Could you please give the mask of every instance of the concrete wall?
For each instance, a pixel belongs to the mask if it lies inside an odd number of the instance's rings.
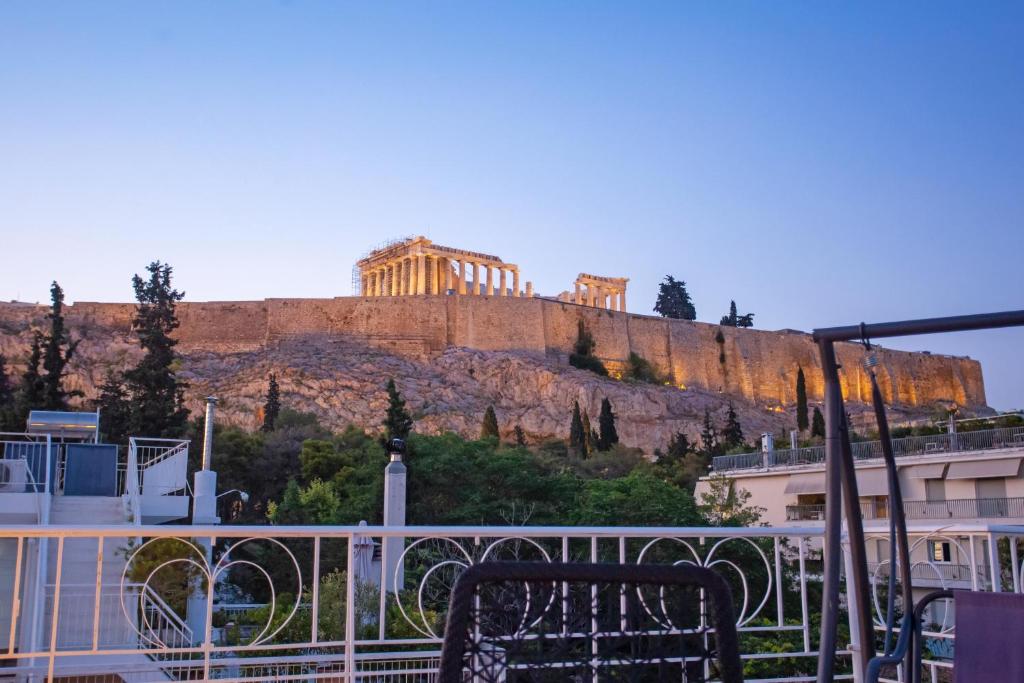
[[[565,357],[572,351],[578,323],[582,319],[596,341],[595,354],[613,366],[625,362],[632,351],[652,362],[676,386],[699,387],[774,405],[791,405],[795,400],[795,377],[799,366],[804,368],[810,399],[821,400],[822,384],[817,350],[808,334],[721,327],[717,325],[621,313],[543,299],[475,296],[412,296],[408,297],[340,297],[329,299],[269,299],[264,301],[181,303],[179,308],[181,348],[232,351],[254,349],[282,338],[309,335],[356,339],[402,352],[435,353],[452,346],[494,351],[514,351]],[[986,405],[981,367],[977,361],[964,358],[878,349],[880,385],[888,401],[911,406],[948,402],[974,407]],[[130,331],[133,305],[80,302],[68,308],[68,319]],[[870,398],[868,380],[861,366],[865,351],[856,344],[837,345],[844,393],[849,400],[866,402]],[[0,303],[0,322],[22,325],[41,308]],[[720,330],[724,341],[715,340]]]

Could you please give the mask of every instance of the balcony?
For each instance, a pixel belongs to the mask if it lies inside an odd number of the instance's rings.
[[[133,682],[204,679],[258,680],[431,681],[435,677],[449,594],[455,579],[465,568],[481,562],[506,560],[611,562],[629,564],[690,562],[720,572],[732,589],[748,679],[763,681],[813,681],[817,654],[814,648],[819,572],[812,549],[822,542],[822,528],[434,527],[208,527],[194,526],[64,527],[52,526],[0,528],[0,675],[49,678],[129,673]],[[926,568],[914,570],[922,584],[1022,591],[1016,553],[995,573],[987,563],[1001,560],[979,552],[979,566],[943,565],[937,575]],[[978,546],[1001,538],[1024,539],[1024,527],[943,524],[928,531],[912,530],[912,543],[951,536]],[[843,666],[836,680],[853,679],[848,651],[836,652]],[[874,590],[883,590],[885,567],[875,573]],[[925,665],[937,671],[950,665],[934,659]]]
[[[898,457],[991,450],[1007,448],[1024,449],[1024,427],[1005,428],[925,436],[916,436],[892,440],[894,455]],[[712,470],[718,472],[785,466],[808,465],[825,463],[825,446],[814,446],[805,448],[776,450],[765,453],[760,451],[741,454],[718,456],[713,459]],[[852,454],[857,461],[882,458],[881,441],[866,441],[852,444]]]
[[[40,499],[55,496],[69,498],[82,497],[120,499],[135,523],[162,523],[187,517],[189,507],[187,469],[189,440],[130,437],[128,446],[75,442],[60,442],[47,435],[0,433],[0,520],[6,523],[47,523],[51,507]]]
[[[923,501],[919,500],[903,501],[904,513],[907,520],[943,520],[954,519],[958,520],[1024,518],[1024,496],[1011,498],[984,498],[954,499],[942,501]],[[822,504],[786,505],[786,521],[825,521],[825,506]],[[861,511],[863,519],[888,519],[887,510],[872,503],[861,501]]]

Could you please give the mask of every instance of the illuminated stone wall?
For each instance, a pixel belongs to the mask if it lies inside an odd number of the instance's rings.
[[[449,347],[567,356],[576,340],[578,320],[583,320],[597,342],[595,353],[613,368],[621,367],[632,351],[650,361],[676,386],[701,388],[770,405],[788,406],[794,402],[796,368],[804,367],[809,397],[814,401],[822,396],[821,376],[816,349],[808,334],[719,327],[715,325],[628,314],[537,298],[442,296],[413,296],[405,297],[342,297],[330,299],[269,299],[264,301],[180,303],[178,336],[182,349],[232,352],[257,349],[280,340],[313,336],[369,345],[411,355],[434,355]],[[976,361],[964,358],[880,349],[878,372],[887,400],[910,406],[923,406],[952,401],[962,406],[978,407],[986,404],[981,365]],[[80,302],[68,308],[68,319],[129,332],[133,305]],[[865,351],[856,344],[840,344],[837,348],[846,398],[866,402],[869,398],[868,382],[861,365]],[[23,325],[39,315],[39,308],[0,303],[0,324]],[[715,341],[720,328],[724,342]]]

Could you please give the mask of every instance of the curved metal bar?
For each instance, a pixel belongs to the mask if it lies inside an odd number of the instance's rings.
[[[953,599],[954,595],[952,590],[938,590],[925,595],[915,607],[913,612],[914,618],[912,653],[912,660],[910,673],[904,676],[914,683],[921,683],[921,671],[923,638],[922,634],[924,609],[934,601],[940,599]]]
[[[913,601],[909,544],[902,495],[883,398],[874,371],[869,371],[872,391],[872,399],[889,485],[890,549],[890,557],[896,556],[902,587],[904,612],[900,641],[903,642],[902,632],[907,630],[911,616]],[[895,654],[899,649],[899,642],[894,650],[890,651],[889,647],[894,626],[895,600],[895,585],[896,571],[890,571],[888,602],[889,606],[886,627],[886,637],[883,651],[885,655]],[[907,656],[907,667],[910,666],[909,651],[903,651]]]

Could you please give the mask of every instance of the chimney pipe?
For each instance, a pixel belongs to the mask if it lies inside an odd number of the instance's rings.
[[[206,397],[205,426],[204,439],[202,455],[202,470],[206,471],[210,469],[210,465],[212,457],[213,435],[215,409],[218,399],[213,396]]]

